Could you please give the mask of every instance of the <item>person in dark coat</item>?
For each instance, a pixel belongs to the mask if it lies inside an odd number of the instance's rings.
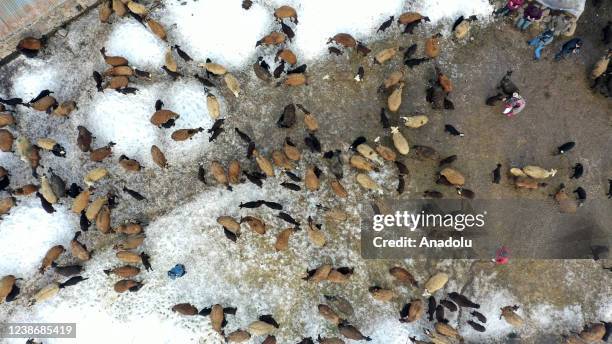
[[[510,69],[504,76],[500,82],[498,89],[502,91],[505,95],[510,96],[511,96],[515,93],[519,93],[519,88],[515,85],[511,79],[512,72]]]
[[[583,43],[582,39],[578,38],[575,38],[568,41],[564,44],[563,45],[561,51],[555,55],[555,60],[559,60],[566,57],[568,55],[575,54],[579,52],[581,47]]]

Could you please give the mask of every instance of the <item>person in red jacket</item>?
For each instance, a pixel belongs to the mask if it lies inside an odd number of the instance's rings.
[[[495,253],[495,257],[493,260],[496,264],[497,265],[504,265],[508,263],[510,259],[510,250],[506,247],[505,246],[501,246],[501,247],[497,249]]]
[[[516,11],[523,6],[524,2],[524,0],[509,0],[505,6],[495,11],[494,14],[500,16],[506,16]]]

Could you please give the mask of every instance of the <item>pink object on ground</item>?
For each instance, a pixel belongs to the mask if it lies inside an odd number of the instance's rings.
[[[507,4],[507,7],[511,10],[516,10],[520,8],[524,3],[524,0],[509,0]]]
[[[508,263],[510,258],[510,253],[509,249],[504,246],[501,246],[500,248],[496,250],[494,262],[499,265],[504,265]]]
[[[497,265],[504,265],[508,263],[509,262],[509,258],[505,257],[499,257],[501,258],[496,258],[495,261]]]
[[[521,97],[517,95],[515,98],[514,96],[505,102],[505,107],[503,112],[507,117],[511,117],[519,113],[524,109],[526,105],[526,101]]]

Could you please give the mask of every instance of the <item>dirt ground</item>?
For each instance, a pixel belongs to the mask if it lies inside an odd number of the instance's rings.
[[[431,122],[418,130],[401,129],[411,143],[434,147],[442,156],[459,155],[454,167],[464,172],[468,181],[466,186],[475,191],[478,199],[503,199],[530,198],[550,202],[549,196],[562,181],[572,190],[579,185],[587,190],[589,198],[580,211],[588,214],[597,225],[608,230],[608,237],[612,240],[611,214],[612,204],[606,197],[608,179],[612,178],[612,101],[590,91],[587,75],[592,65],[606,50],[600,38],[601,29],[612,16],[612,3],[608,1],[596,10],[589,4],[579,21],[576,35],[586,42],[580,54],[555,63],[552,58],[565,40],[557,40],[544,50],[544,59],[533,61],[533,49],[524,43],[536,34],[535,30],[525,33],[516,32],[510,21],[498,20],[486,26],[472,28],[470,42],[458,43],[446,39],[442,44],[442,53],[435,63],[454,81],[455,90],[450,97],[457,108],[453,111],[435,111],[425,102],[425,88],[433,72],[432,62],[408,70],[401,109],[390,117],[398,123],[399,117],[421,112],[429,116]],[[363,58],[354,52],[338,57],[331,56],[308,64],[309,85],[302,87],[290,88],[265,85],[255,77],[250,67],[238,73],[245,95],[236,100],[227,93],[229,128],[239,127],[269,152],[289,136],[302,145],[303,128],[277,129],[275,123],[284,106],[292,102],[304,104],[320,120],[321,128],[317,134],[324,150],[344,149],[358,136],[366,136],[370,141],[379,136],[390,146],[389,134],[379,125],[379,113],[386,100],[377,90],[384,77],[402,65],[398,58],[381,66],[372,64],[372,57]],[[492,267],[488,262],[459,260],[448,263],[455,276],[457,286],[469,294],[475,277],[482,279],[492,278],[489,288],[497,286],[509,289],[521,302],[524,308],[543,303],[560,306],[580,304],[584,314],[597,314],[603,302],[612,298],[612,275],[593,260],[518,260],[504,267]],[[196,182],[198,164],[175,166],[172,172],[160,173],[149,170],[124,181],[150,198],[146,206],[133,206],[121,201],[117,212],[129,217],[152,221],[211,187]],[[491,172],[499,162],[505,168],[530,164],[559,169],[549,186],[536,191],[516,190],[505,177],[500,185],[491,184]],[[528,102],[526,110],[510,120],[502,115],[500,109],[486,106],[484,100],[495,92],[495,86],[507,70],[514,70],[513,79]],[[434,182],[435,166],[429,162],[420,162],[411,156],[404,160],[412,174],[404,198],[419,198],[422,191],[433,188],[441,189],[450,198],[459,197],[448,189],[436,187]],[[202,154],[200,161],[244,159],[244,146],[235,136],[226,133],[220,136],[213,147]],[[419,44],[418,57],[423,55],[423,31],[406,37],[395,30],[368,46],[375,52],[388,46]],[[540,333],[534,332],[519,341],[510,338],[498,340],[507,343],[558,343],[558,333]],[[58,171],[80,179],[89,166],[82,158],[57,167]],[[374,279],[395,262],[374,260],[364,262],[364,275]],[[426,276],[435,271],[440,261],[413,261],[415,273]],[[577,145],[568,156],[553,156],[554,148],[567,141],[576,141]],[[577,181],[569,181],[570,167],[579,161],[586,167],[585,175]],[[452,124],[466,134],[461,139],[442,132],[445,123]],[[93,93],[77,94],[79,88],[93,89],[89,78],[80,85],[72,85],[76,97],[89,98]],[[95,21],[95,16],[87,15],[67,28],[71,31]],[[97,54],[97,49],[88,49],[92,43],[84,41],[82,48],[89,53],[74,58],[86,60]],[[91,37],[103,37],[109,30],[96,24],[91,31]],[[365,68],[365,79],[358,84],[353,79],[359,65]],[[0,68],[4,76],[17,69],[19,60]],[[349,237],[346,244],[351,250],[359,250],[359,237]],[[61,38],[52,43],[50,51],[63,49]],[[20,130],[28,131],[34,118],[20,123]],[[110,239],[100,239],[96,247],[110,245]],[[314,155],[307,155],[305,161],[320,161]],[[11,87],[4,77],[1,86],[6,90]],[[549,216],[553,216],[557,210],[551,205]],[[573,330],[579,329],[583,324],[575,324]],[[371,196],[364,193],[361,202]],[[518,214],[507,213],[509,219]]]

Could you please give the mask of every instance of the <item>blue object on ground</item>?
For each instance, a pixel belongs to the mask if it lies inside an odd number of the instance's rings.
[[[537,61],[541,58],[541,54],[544,47],[552,42],[554,38],[554,33],[552,30],[548,30],[529,41],[528,42],[529,46],[534,46],[536,47],[534,57]]]
[[[517,28],[521,30],[522,31],[526,30],[532,23],[532,21],[524,17],[520,17],[516,24]]]
[[[167,272],[168,276],[172,279],[174,280],[175,279],[181,277],[186,274],[185,267],[183,264],[176,264],[172,269]]]

